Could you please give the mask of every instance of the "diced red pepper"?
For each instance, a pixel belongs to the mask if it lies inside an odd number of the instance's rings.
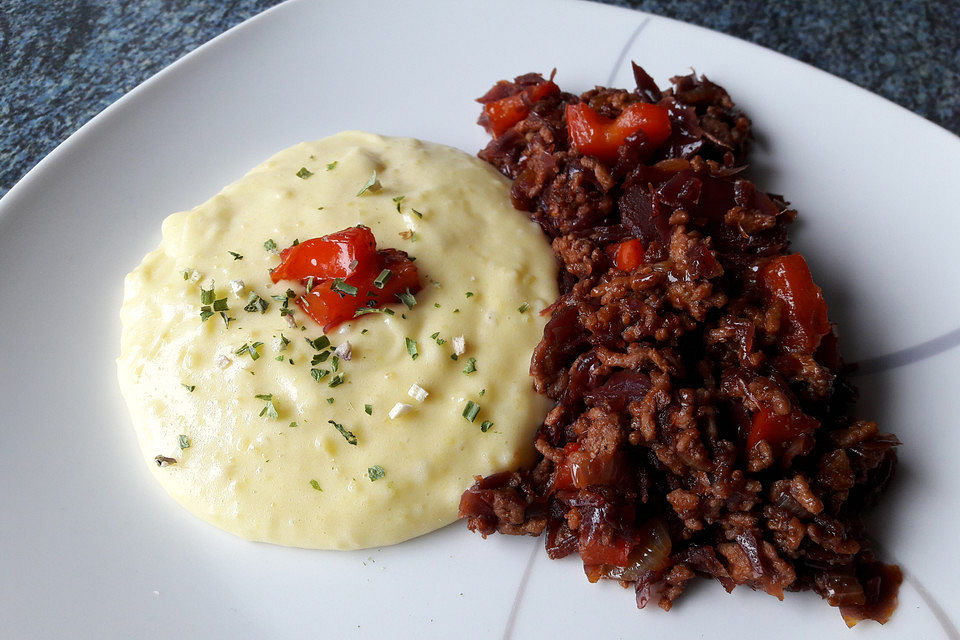
[[[617,158],[618,150],[630,136],[642,130],[652,145],[657,147],[664,143],[671,134],[671,125],[667,109],[658,105],[646,103],[636,103],[628,107],[615,119],[609,119],[597,113],[585,102],[566,106],[567,129],[571,145],[583,154],[594,156],[606,162],[614,162]]]
[[[357,273],[367,273],[376,267],[376,241],[370,229],[364,226],[357,226],[321,237],[308,240],[284,249],[280,254],[281,262],[270,274],[274,283],[287,279],[303,279],[313,277],[320,279],[346,278]]]
[[[485,125],[494,137],[499,137],[512,126],[526,117],[530,109],[530,105],[548,96],[559,92],[558,86],[549,80],[529,87],[518,93],[486,104],[482,110],[487,119]]]
[[[613,245],[612,250],[612,256],[615,264],[618,269],[625,272],[631,272],[637,268],[643,263],[645,256],[644,248],[642,242],[638,239],[634,238]]]
[[[827,313],[827,306],[823,299],[821,289],[815,285],[806,262],[800,253],[775,257],[760,270],[760,280],[768,296],[782,301],[784,305],[784,316],[780,331],[781,342],[788,351],[812,353],[817,349],[823,337],[829,333],[831,329]]]
[[[344,283],[357,287],[357,295],[347,295],[334,289],[334,280],[326,280],[317,285],[308,293],[297,299],[297,303],[304,312],[327,331],[343,322],[353,319],[361,308],[377,308],[401,302],[396,295],[408,291],[415,293],[420,289],[417,268],[402,252],[390,249],[377,252],[379,259],[376,271],[372,276],[355,276],[346,278]],[[374,280],[383,269],[388,269],[393,273],[381,289],[376,287]]]
[[[762,440],[766,441],[773,447],[775,452],[791,441],[805,434],[810,434],[821,425],[818,421],[802,412],[797,410],[785,415],[779,415],[764,409],[753,415],[752,425],[747,440],[747,449],[751,449]]]
[[[376,250],[376,240],[368,227],[358,226],[325,236],[305,241],[284,250],[281,254],[281,264],[270,274],[274,282],[286,279],[299,280],[313,287],[296,301],[303,311],[327,331],[345,321],[353,319],[361,308],[376,308],[401,302],[396,295],[408,291],[415,294],[420,288],[417,268],[404,252],[393,249]],[[390,277],[379,287],[374,283],[384,269],[391,271]],[[354,286],[357,292],[349,293]]]
[[[617,537],[607,542],[602,541],[595,537],[590,537],[586,539],[581,534],[579,552],[585,566],[592,565],[610,565],[623,567],[629,565],[629,557],[633,544],[628,540]]]

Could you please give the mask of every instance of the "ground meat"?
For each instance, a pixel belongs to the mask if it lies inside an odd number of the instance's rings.
[[[520,113],[478,155],[513,180],[512,202],[539,224],[550,240],[561,267],[560,292],[530,366],[536,389],[556,402],[536,436],[537,465],[480,479],[463,496],[459,513],[477,533],[544,534],[551,559],[579,552],[590,580],[606,578],[634,584],[641,608],[658,591],[660,606],[668,610],[695,576],[715,578],[728,591],[741,584],[782,598],[785,590],[812,589],[840,609],[849,624],[865,618],[886,622],[895,606],[900,569],[877,562],[860,520],[861,509],[873,504],[893,477],[898,441],[871,422],[851,418],[853,396],[822,298],[801,255],[788,253],[787,229],[796,215],[783,198],[763,192],[743,176],[751,136],[750,123],[721,87],[695,74],[675,78],[664,92],[635,64],[636,91],[597,87],[579,96],[563,92],[536,73],[497,83],[479,102],[522,98]],[[655,105],[669,116],[669,134],[656,146],[645,129],[629,134],[607,158],[581,153],[568,130],[568,109],[587,104],[601,121],[612,121],[635,105]],[[624,259],[619,252],[629,241],[642,248],[640,259]],[[485,107],[480,123],[492,131],[491,111]]]

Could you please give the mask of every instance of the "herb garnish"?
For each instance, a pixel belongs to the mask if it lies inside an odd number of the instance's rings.
[[[228,251],[229,254],[233,256],[234,260],[241,260],[243,259],[243,255],[233,251]]]
[[[357,439],[355,435],[349,430],[344,428],[344,426],[332,420],[327,421],[334,426],[341,434],[349,444],[353,445],[357,445]]]
[[[314,489],[320,492],[322,492],[323,491],[319,484],[317,480],[313,479],[311,479],[309,485]]]
[[[372,415],[373,409],[373,405],[369,404],[365,404],[364,406],[364,410],[367,415]]]
[[[326,335],[322,335],[312,340],[305,337],[306,342],[313,348],[318,351],[328,348],[331,344],[329,339]]]
[[[396,296],[399,300],[405,304],[411,311],[416,304],[416,300],[414,295],[410,291],[408,287],[405,292],[397,293]]]
[[[522,303],[520,306],[519,308],[518,306],[518,310],[521,314],[522,313],[526,312],[530,307],[530,305],[526,302]]]
[[[182,383],[181,382],[181,386],[183,386],[187,391],[192,393],[195,389],[197,387],[194,385],[189,385]]]
[[[383,269],[374,281],[375,288],[382,289],[387,281],[393,276],[391,269]]]
[[[354,318],[371,313],[380,313],[392,316],[396,314],[392,309],[386,308],[381,308],[361,307],[356,310],[354,314]]]
[[[380,465],[376,465],[367,469],[367,473],[371,481],[375,481],[384,477],[386,472],[384,468]]]
[[[476,366],[476,358],[472,357],[468,357],[468,362],[466,366],[462,371],[465,374],[470,374],[478,370]]]
[[[405,339],[405,343],[406,349],[409,354],[413,360],[417,359],[419,355],[418,349],[416,341],[413,340],[407,337]]]
[[[265,401],[265,407],[260,411],[259,416],[262,417],[265,415],[275,420],[279,418],[279,414],[273,400],[272,394],[256,394],[255,398]]]
[[[261,357],[258,349],[264,343],[260,342],[255,342],[251,344],[246,343],[235,352],[236,355],[242,355],[245,353],[249,354],[249,355],[254,362]]]
[[[298,423],[295,421],[294,421],[289,424],[290,429],[291,428],[296,428],[298,427]]]
[[[250,291],[248,295],[247,303],[243,310],[250,312],[258,312],[262,314],[265,313],[269,306],[268,302],[253,291]]]
[[[486,432],[492,427],[494,423],[491,421],[483,421],[481,424],[481,430],[482,432]]]
[[[401,203],[405,198],[404,194],[399,196],[395,197],[391,200],[396,204],[396,209],[398,213],[402,213],[401,210]]]
[[[323,378],[329,374],[328,370],[313,368],[310,373],[315,381],[320,382]]]
[[[356,195],[358,197],[364,195],[368,191],[372,190],[376,190],[377,180],[377,172],[374,170],[371,176]]]
[[[467,402],[463,411],[462,416],[468,421],[472,423],[477,416],[480,410],[480,405],[471,400]]]
[[[273,239],[269,239],[264,242],[263,246],[266,251],[271,252],[276,251],[277,247],[276,243]]]
[[[336,168],[338,161],[334,161],[326,165],[327,170],[330,171]]]
[[[474,293],[470,291],[468,291],[465,293],[465,297],[468,298],[469,298],[474,296]]]
[[[304,167],[302,167],[297,171],[296,176],[302,179],[306,179],[312,176],[313,172],[309,171]]]
[[[355,296],[358,292],[358,287],[348,284],[341,278],[335,278],[331,286],[332,290],[338,293],[344,298],[344,295]]]
[[[332,379],[328,386],[332,388],[341,385],[344,380],[344,373],[337,373]]]
[[[415,215],[420,219],[424,218],[423,217],[423,214],[415,209],[411,209],[411,212]]]
[[[189,438],[185,434],[180,434],[178,440],[179,438],[179,446],[181,450],[188,448],[190,448],[191,444]]]

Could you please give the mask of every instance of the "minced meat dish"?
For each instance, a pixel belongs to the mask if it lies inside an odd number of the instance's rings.
[[[786,590],[812,589],[840,609],[848,625],[867,617],[884,623],[894,610],[901,571],[877,560],[859,516],[886,488],[895,470],[897,438],[850,414],[854,396],[822,295],[801,254],[788,252],[787,228],[797,215],[782,197],[765,193],[744,176],[751,133],[750,122],[721,87],[695,74],[672,78],[672,88],[663,91],[635,64],[636,90],[597,88],[578,96],[562,92],[552,80],[533,73],[497,83],[482,99],[481,123],[494,137],[478,155],[513,180],[512,198],[548,235],[561,266],[561,296],[546,312],[551,316],[530,366],[536,389],[556,402],[535,437],[540,461],[533,467],[481,478],[462,496],[460,512],[474,532],[544,535],[551,559],[579,553],[590,581],[607,578],[633,585],[640,608],[653,596],[667,610],[695,576],[716,578],[727,591],[743,584],[781,598]]]

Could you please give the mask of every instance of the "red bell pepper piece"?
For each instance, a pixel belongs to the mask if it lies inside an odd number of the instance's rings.
[[[800,253],[775,257],[760,270],[760,280],[768,297],[782,301],[784,305],[784,315],[780,330],[781,342],[788,351],[812,353],[817,349],[823,337],[829,333],[831,329],[827,313],[827,307],[820,288],[815,285],[806,262]]]
[[[639,239],[634,238],[616,244],[612,246],[612,256],[617,269],[626,272],[631,272],[637,268],[643,263],[645,256],[644,247]]]
[[[776,452],[781,449],[791,441],[803,435],[811,433],[821,425],[817,420],[800,411],[796,410],[783,416],[764,409],[753,415],[752,424],[747,440],[747,449],[751,449],[762,440],[767,441]]]
[[[658,105],[646,103],[636,103],[624,109],[617,118],[612,120],[597,113],[586,102],[566,106],[567,129],[571,145],[583,154],[594,156],[605,162],[616,161],[618,150],[626,141],[628,137],[642,130],[652,145],[657,147],[664,143],[671,134],[671,125],[667,109]]]
[[[499,137],[512,126],[526,117],[532,104],[548,96],[559,92],[558,86],[550,80],[528,87],[519,93],[485,104],[483,110],[486,120],[485,127],[491,132],[494,137]]]
[[[319,238],[311,239],[290,247],[281,252],[281,263],[270,273],[274,283],[285,279],[300,280],[311,289],[295,300],[302,310],[327,331],[346,321],[357,317],[362,308],[375,308],[400,302],[398,294],[406,292],[415,293],[420,287],[417,268],[404,252],[394,249],[376,250],[376,241],[370,229],[364,226],[357,226]],[[383,270],[390,270],[390,277],[378,287],[375,282]]]

